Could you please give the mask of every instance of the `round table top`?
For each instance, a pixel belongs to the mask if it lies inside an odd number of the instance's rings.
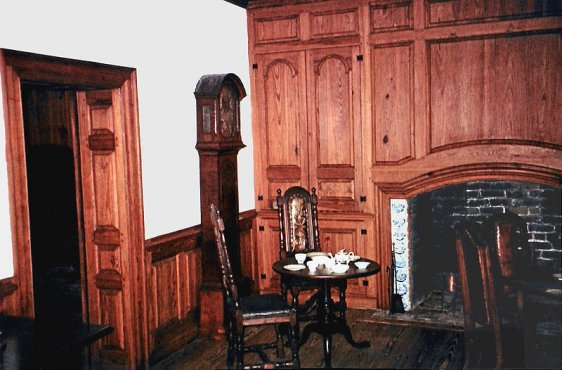
[[[371,262],[366,268],[362,269],[358,268],[353,262],[349,262],[349,267],[346,272],[340,273],[336,273],[323,266],[319,266],[316,270],[312,271],[308,269],[305,264],[302,264],[303,268],[299,270],[290,270],[285,267],[288,265],[298,265],[294,257],[290,257],[286,259],[277,261],[273,265],[273,270],[280,274],[295,277],[306,279],[317,280],[333,279],[336,280],[358,278],[372,275],[380,271],[380,265],[376,262],[362,257],[359,261]]]

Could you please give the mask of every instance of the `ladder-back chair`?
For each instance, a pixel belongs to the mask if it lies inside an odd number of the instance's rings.
[[[227,366],[231,367],[236,356],[238,368],[245,368],[300,367],[300,362],[298,354],[298,341],[295,329],[297,322],[296,311],[278,294],[251,295],[239,298],[238,289],[233,275],[224,234],[224,223],[217,208],[211,203],[211,220],[214,230],[221,271],[221,277],[225,300],[225,325],[228,343],[227,360]],[[245,346],[244,341],[245,328],[249,326],[260,326],[263,325],[275,325],[276,341],[269,343],[258,344],[250,346]],[[291,349],[292,355],[290,360],[279,360],[279,356],[284,357],[282,330],[287,332]],[[256,352],[262,360],[261,364],[245,365],[244,356],[246,352]],[[277,359],[272,361],[264,350],[277,348]]]

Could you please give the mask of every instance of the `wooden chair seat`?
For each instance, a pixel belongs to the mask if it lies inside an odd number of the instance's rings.
[[[240,309],[243,320],[267,320],[271,318],[279,322],[279,316],[287,316],[287,322],[290,322],[290,317],[294,312],[293,308],[285,301],[281,295],[277,294],[266,294],[264,295],[252,295],[240,298]]]

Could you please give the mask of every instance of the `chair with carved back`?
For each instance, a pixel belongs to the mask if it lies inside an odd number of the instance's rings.
[[[235,356],[237,360],[237,368],[268,368],[289,367],[300,368],[300,362],[298,352],[298,340],[295,330],[297,323],[296,310],[289,305],[280,294],[268,294],[260,295],[256,294],[240,297],[238,293],[238,289],[232,271],[228,250],[224,236],[224,223],[217,208],[211,203],[211,220],[214,230],[217,249],[219,257],[225,305],[225,326],[228,343],[227,360],[227,367],[232,367]],[[273,342],[256,344],[246,347],[244,343],[245,328],[252,326],[262,326],[265,325],[274,325],[277,339]],[[292,354],[290,359],[278,359],[284,356],[284,341],[282,337],[282,332],[287,332]],[[245,364],[244,353],[253,352],[258,354],[262,362],[261,364]],[[272,360],[266,350],[275,348],[277,352],[277,359]]]
[[[298,186],[289,187],[282,195],[282,190],[278,188],[276,203],[278,212],[279,228],[279,253],[280,259],[292,257],[297,253],[321,252],[318,222],[318,199],[315,188],[312,188],[310,193],[302,187]],[[313,293],[310,299],[303,305],[299,305],[299,295],[301,291],[312,291],[317,290],[317,282],[310,280],[282,277],[281,282],[282,295],[287,299],[287,292],[291,291],[292,306],[296,309],[300,321],[306,321],[312,318],[310,314],[319,302],[317,292]],[[341,307],[345,302],[346,280],[337,282],[340,294],[340,300],[337,308],[343,316],[346,307]]]
[[[465,368],[500,367],[519,367],[523,365],[524,348],[521,328],[517,322],[510,321],[504,312],[498,309],[498,298],[503,293],[497,286],[498,273],[499,269],[497,260],[491,251],[481,226],[475,223],[464,223],[456,227],[457,236],[456,245],[463,303],[465,342]]]
[[[317,204],[318,200],[315,187],[311,193],[299,186],[294,186],[287,189],[282,196],[281,189],[277,189],[277,197],[276,201],[278,213],[279,229],[279,255],[280,259],[285,259],[289,257],[293,257],[296,253],[307,253],[320,251],[317,211]],[[315,290],[318,284],[312,280],[293,279],[286,277],[281,277],[281,284],[282,294],[286,299],[287,295],[287,290],[291,292],[293,307],[298,308],[298,297],[301,290]]]

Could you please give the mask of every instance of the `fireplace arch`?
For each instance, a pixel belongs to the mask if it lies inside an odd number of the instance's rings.
[[[458,163],[458,153],[454,153],[456,149],[451,149],[449,154],[453,157],[453,165],[438,166],[435,161],[431,161],[434,166],[424,166],[425,159],[413,160],[407,164],[405,169],[400,170],[393,168],[385,174],[379,177],[382,181],[374,181],[375,232],[374,241],[377,255],[381,261],[382,271],[386,271],[386,266],[390,266],[392,251],[391,199],[411,199],[421,194],[451,185],[481,181],[504,181],[523,182],[540,184],[562,189],[562,151],[548,148],[535,147],[534,150],[543,153],[532,160],[536,163],[522,162],[516,162],[518,156],[516,152],[512,157],[497,157],[496,162],[488,161]],[[384,308],[388,308],[389,293],[384,281],[387,276],[380,274],[376,289]],[[482,154],[477,151],[484,151],[483,147],[479,146],[471,149],[476,152],[475,158]],[[416,162],[422,168],[431,170],[423,172],[419,169],[413,170]]]

